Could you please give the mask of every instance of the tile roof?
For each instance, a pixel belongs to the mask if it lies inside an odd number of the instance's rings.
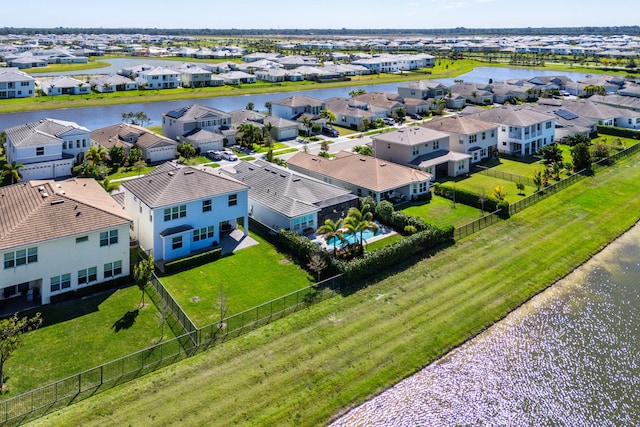
[[[127,139],[132,138],[135,144],[143,148],[147,148],[169,146],[178,146],[177,142],[163,136],[150,131],[143,127],[125,123],[117,124],[98,129],[91,132],[91,139],[104,147],[109,148],[118,145],[120,146],[131,145]]]
[[[194,104],[189,106],[169,111],[165,115],[174,119],[180,119],[186,121],[195,121],[207,117],[215,117],[230,118],[231,116],[229,113],[210,107],[197,104]]]
[[[169,161],[159,166],[154,172],[141,177],[121,183],[122,187],[137,197],[148,206],[153,209],[192,201],[247,190],[248,186],[237,181],[191,167],[178,167]]]
[[[63,137],[68,131],[79,130],[89,133],[87,128],[80,126],[72,122],[46,118],[25,124],[5,129],[7,137],[14,146],[25,146],[44,145],[50,143],[61,143]]]
[[[292,171],[261,160],[250,163],[241,161],[235,168],[235,173],[222,171],[250,186],[249,197],[257,202],[274,210],[290,218],[319,211],[323,207],[333,205],[358,198],[347,190]]]
[[[391,132],[387,132],[372,136],[372,139],[378,141],[411,146],[445,138],[448,140],[450,135],[441,131],[421,126],[412,126],[410,127],[403,127]]]
[[[272,105],[279,105],[291,107],[300,107],[313,106],[322,107],[326,102],[306,95],[296,95],[289,97],[285,98],[274,101],[272,101]]]
[[[549,115],[521,107],[500,106],[493,108],[484,110],[474,115],[474,118],[502,125],[521,126],[529,126],[546,121],[554,119],[554,117]]]
[[[469,135],[493,129],[497,129],[497,125],[495,124],[465,116],[453,115],[455,116],[441,117],[436,117],[431,120],[421,123],[420,126],[431,129],[437,130],[443,132],[453,133],[461,135]]]
[[[33,181],[7,186],[0,188],[0,250],[42,242],[127,224],[131,221],[120,205],[105,192],[97,181],[91,178],[75,178],[63,181]]]
[[[423,182],[431,179],[431,174],[376,158],[343,151],[341,151],[331,160],[306,153],[300,152],[288,159],[288,164],[346,182],[353,184],[357,186],[379,192],[391,190],[413,183]]]

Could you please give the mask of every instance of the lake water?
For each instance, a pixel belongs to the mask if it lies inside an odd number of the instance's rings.
[[[267,94],[217,97],[179,101],[159,102],[145,102],[122,105],[113,105],[101,107],[86,107],[4,114],[0,115],[0,130],[45,118],[50,118],[71,121],[75,122],[92,130],[121,122],[123,113],[143,111],[152,119],[151,125],[160,125],[162,113],[196,103],[209,106],[228,112],[246,107],[249,102],[253,102],[257,110],[265,110],[264,103],[295,95],[303,94],[320,99],[325,99],[333,97],[348,97],[349,92],[355,88],[362,88],[368,92],[381,91],[396,93],[399,83],[387,83],[389,84],[367,85],[356,87],[330,88],[288,92],[276,92]],[[556,71],[526,69],[481,67],[455,78],[467,82],[488,83],[489,79],[497,81],[515,78],[530,78],[536,76],[561,74]],[[126,64],[122,59],[115,68],[119,69],[144,62],[150,63],[155,60],[145,60],[131,59]],[[585,77],[585,73],[560,73],[576,81]],[[452,85],[454,78],[437,80],[445,84]],[[79,100],[75,102],[79,105],[83,102]]]
[[[640,253],[640,224],[635,227],[570,275],[533,299],[481,335],[339,419],[331,426],[522,426],[640,426]]]

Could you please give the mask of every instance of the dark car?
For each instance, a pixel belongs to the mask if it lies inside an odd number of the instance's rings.
[[[325,127],[322,128],[322,134],[331,137],[338,137],[339,135],[339,131],[334,128],[325,126]]]
[[[409,117],[415,120],[422,120],[422,116],[418,114],[409,114]]]

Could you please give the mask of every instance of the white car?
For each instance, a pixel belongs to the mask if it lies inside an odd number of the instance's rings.
[[[222,157],[224,160],[233,161],[237,161],[238,159],[237,154],[236,156],[233,152],[227,151],[223,151],[222,153]]]

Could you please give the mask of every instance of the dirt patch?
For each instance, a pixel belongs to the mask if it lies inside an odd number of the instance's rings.
[[[190,298],[190,301],[196,303],[194,302],[199,302],[201,298],[198,296],[194,296]]]
[[[292,262],[288,259],[281,259],[279,262],[279,263],[284,265],[289,264]]]

